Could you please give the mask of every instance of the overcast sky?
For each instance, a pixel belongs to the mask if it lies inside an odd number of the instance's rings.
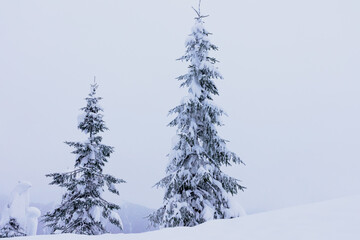
[[[32,202],[47,202],[59,200],[62,194],[57,186],[49,186],[50,179],[43,176],[48,173],[65,171],[73,166],[75,157],[64,141],[81,141],[86,138],[77,128],[77,119],[94,76],[100,85],[98,93],[103,97],[104,118],[110,130],[104,134],[104,143],[116,148],[104,170],[128,182],[119,186],[120,199],[156,208],[162,203],[162,191],[151,187],[165,175],[166,159],[176,129],[165,126],[173,117],[167,115],[168,110],[177,105],[186,92],[174,78],[187,72],[186,64],[174,61],[185,52],[184,43],[191,29],[195,15],[190,6],[197,6],[197,0],[140,0],[136,1],[110,0],[61,0],[55,1],[41,0],[0,0],[0,194],[9,195],[18,180],[32,181]],[[228,147],[242,158],[246,165],[225,170],[239,179],[249,188],[238,196],[246,211],[254,212],[360,193],[360,27],[360,2],[356,0],[203,0],[202,13],[211,15],[206,19],[206,28],[214,34],[210,38],[220,49],[214,54],[220,61],[218,66],[225,79],[216,82],[221,95],[215,98],[216,104],[225,109],[229,116],[223,118],[225,126],[219,129],[221,136],[230,141]]]

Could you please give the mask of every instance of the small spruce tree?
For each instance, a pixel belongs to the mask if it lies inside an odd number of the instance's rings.
[[[83,113],[78,126],[81,131],[88,135],[87,141],[83,142],[64,142],[68,145],[76,149],[72,153],[77,156],[74,169],[73,171],[64,173],[52,173],[45,176],[53,178],[51,185],[58,185],[66,189],[66,193],[62,197],[61,204],[51,212],[46,213],[43,220],[52,233],[71,233],[91,235],[103,234],[107,232],[103,221],[108,221],[122,229],[122,225],[121,220],[116,212],[121,207],[105,200],[102,195],[106,186],[109,191],[115,194],[119,195],[119,191],[115,188],[115,184],[124,183],[125,181],[103,173],[103,168],[108,159],[113,151],[113,147],[101,144],[102,138],[99,133],[107,129],[101,113],[104,110],[97,104],[102,98],[96,96],[96,91],[98,86],[95,82],[91,87],[91,91],[88,97],[86,98],[87,106],[82,108]]]
[[[8,238],[13,237],[26,236],[23,229],[21,228],[19,224],[15,218],[10,218],[8,222],[0,229],[0,238]]]
[[[226,148],[226,140],[219,137],[215,126],[222,126],[220,117],[224,112],[213,104],[213,96],[219,94],[213,79],[223,79],[216,66],[217,59],[208,55],[211,50],[219,50],[216,46],[209,41],[209,32],[204,28],[203,23],[204,16],[200,15],[200,3],[199,10],[195,10],[196,14],[195,23],[189,38],[186,42],[186,54],[178,60],[189,62],[188,73],[177,78],[182,82],[181,87],[188,87],[188,96],[183,99],[182,103],[168,113],[177,115],[168,125],[172,127],[177,127],[177,140],[168,156],[170,161],[166,170],[167,176],[154,186],[165,188],[163,206],[148,217],[153,226],[165,227],[186,226],[194,226],[211,219],[221,219],[235,217],[234,210],[230,198],[244,188],[240,185],[238,180],[225,174],[221,169],[223,165],[228,166],[232,163],[243,163],[237,155]]]

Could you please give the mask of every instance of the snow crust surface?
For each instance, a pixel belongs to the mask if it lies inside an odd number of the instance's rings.
[[[169,228],[156,231],[138,234],[108,234],[97,236],[83,236],[71,234],[45,236],[47,235],[14,238],[12,239],[47,240],[85,240],[89,239],[100,240],[113,240],[117,239],[128,240],[184,240],[182,239],[193,240],[204,239],[209,240],[216,239],[239,240],[300,240],[356,240],[360,239],[360,195],[316,203],[246,216],[234,219],[218,220],[211,221],[191,228],[182,227],[174,228]]]

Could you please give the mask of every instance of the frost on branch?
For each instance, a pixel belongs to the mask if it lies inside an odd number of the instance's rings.
[[[228,150],[224,139],[218,136],[217,127],[222,125],[220,118],[225,112],[213,104],[213,96],[219,94],[214,80],[223,78],[215,65],[217,60],[209,55],[210,51],[219,49],[208,40],[210,34],[204,27],[203,17],[198,9],[192,32],[186,42],[186,53],[179,60],[189,62],[187,73],[176,78],[182,82],[180,86],[188,88],[188,95],[182,99],[181,104],[170,110],[170,114],[176,114],[175,118],[168,125],[177,128],[177,135],[173,144],[172,149],[168,156],[169,162],[166,172],[166,176],[155,185],[165,189],[165,193],[162,207],[148,217],[153,225],[162,227],[193,226],[212,219],[219,219],[230,218],[240,216],[232,197],[244,189],[239,180],[227,175],[221,170],[221,166],[229,166],[233,163],[238,164],[243,162],[235,153]]]
[[[102,113],[103,109],[98,105],[101,98],[96,96],[96,91],[98,86],[95,82],[91,87],[91,91],[89,95],[86,99],[87,105],[81,109],[83,113],[78,118],[78,128],[83,132],[89,136],[86,142],[64,142],[69,146],[76,149],[72,152],[76,157],[73,171],[62,173],[54,173],[46,175],[52,178],[51,185],[57,185],[66,189],[61,202],[53,211],[47,213],[43,219],[51,233],[71,233],[91,235],[103,234],[107,232],[104,222],[109,222],[122,229],[122,222],[115,210],[121,209],[118,205],[109,202],[103,198],[103,193],[105,189],[119,196],[119,192],[114,185],[125,182],[125,181],[103,173],[103,168],[108,159],[113,151],[113,147],[102,144],[102,137],[98,134],[108,129],[105,124]]]

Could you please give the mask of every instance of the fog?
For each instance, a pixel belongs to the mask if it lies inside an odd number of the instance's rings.
[[[77,119],[95,75],[100,86],[98,93],[103,98],[104,118],[110,130],[104,133],[104,143],[116,148],[104,170],[128,182],[119,186],[120,198],[112,197],[114,201],[125,200],[155,208],[161,205],[163,192],[151,187],[164,176],[172,138],[177,130],[166,126],[173,116],[167,116],[167,112],[179,103],[186,91],[175,78],[187,71],[187,64],[176,61],[185,51],[184,43],[194,22],[195,13],[190,6],[198,6],[195,0],[170,1],[166,0],[139,1],[105,0],[52,1],[42,0],[1,0],[0,8],[0,194],[8,195],[19,179],[32,182],[31,197],[34,202],[48,202],[60,200],[61,190],[56,186],[49,186],[50,179],[45,177],[46,173],[61,172],[73,167],[75,157],[64,141],[82,141],[86,137],[77,128]],[[219,47],[219,51],[213,54],[220,62],[218,66],[225,79],[216,81],[220,95],[213,100],[228,113],[223,119],[225,126],[218,129],[221,136],[229,140],[228,147],[242,158],[247,166],[235,166],[224,170],[241,181],[248,189],[238,196],[246,211],[250,213],[360,193],[360,110],[360,14],[360,2],[356,0],[308,0],[296,1],[274,0],[226,0],[222,1],[202,0],[202,14],[209,14],[204,26],[212,33],[211,40]]]

